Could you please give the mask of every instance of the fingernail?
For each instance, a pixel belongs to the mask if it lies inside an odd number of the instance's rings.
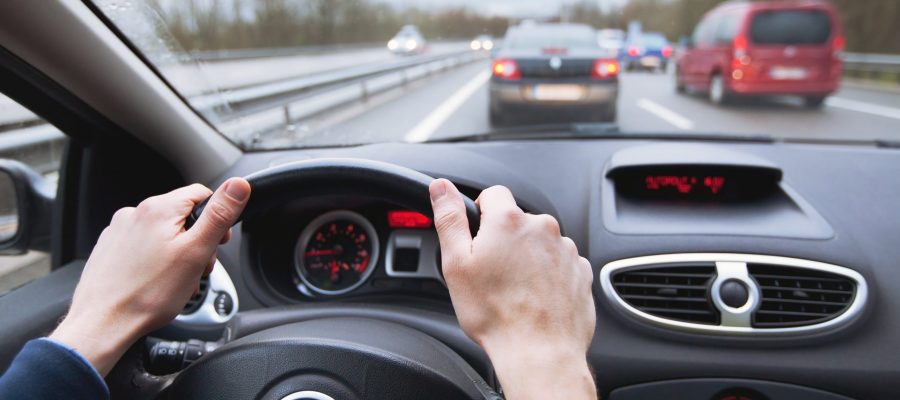
[[[443,197],[447,192],[447,185],[445,181],[441,180],[436,180],[430,187],[430,193],[432,201],[436,201]]]
[[[236,179],[232,179],[227,181],[225,185],[225,193],[230,197],[236,200],[241,201],[246,200],[249,195],[249,189],[248,185],[244,184]]]

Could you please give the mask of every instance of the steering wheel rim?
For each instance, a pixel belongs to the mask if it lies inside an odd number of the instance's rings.
[[[250,219],[297,197],[324,195],[348,195],[374,198],[387,201],[434,218],[428,189],[434,178],[411,169],[383,162],[359,159],[339,158],[327,158],[300,161],[279,165],[247,176],[252,192],[244,211],[235,223]],[[377,320],[372,320],[371,328],[381,327],[400,336],[406,335],[411,340],[424,340],[440,354],[446,354],[446,359],[435,366],[452,362],[465,371],[466,378],[447,379],[444,383],[476,385],[465,390],[471,393],[481,393],[476,398],[500,398],[457,353],[426,334],[413,328]],[[145,372],[141,363],[132,356],[128,362],[132,384],[143,387],[142,393],[149,398],[171,394],[171,389],[178,390],[181,374],[157,380]],[[307,322],[283,325],[238,340],[231,349],[247,348],[256,344],[264,347],[273,345],[271,339],[253,343],[254,335],[265,337],[266,332],[282,332],[289,326],[302,327]],[[470,230],[473,235],[478,231],[480,215],[474,200],[462,195]],[[206,363],[201,359],[186,371],[191,372],[188,376],[204,370],[228,371],[233,369],[209,367],[216,364],[214,360]],[[209,199],[193,209],[186,222],[186,229],[198,220]],[[372,363],[394,358],[399,350],[395,348],[384,353],[379,357],[371,356]],[[226,357],[229,347],[227,345],[212,355],[221,354],[210,360]],[[354,348],[373,348],[360,337],[360,346],[350,346],[351,355]],[[412,337],[406,330],[416,331],[423,338]],[[412,370],[429,370],[420,365]],[[294,345],[299,342],[290,340],[283,343]],[[265,385],[274,385],[276,381],[268,380]],[[407,369],[400,368],[396,372],[401,373]],[[332,320],[335,324],[341,324],[340,320]],[[164,382],[173,382],[171,387]]]
[[[278,206],[290,199],[303,196],[334,195],[362,196],[385,200],[421,213],[430,218],[434,218],[428,187],[435,178],[408,168],[384,162],[363,159],[345,158],[320,158],[311,160],[304,160],[279,165],[254,173],[245,177],[251,185],[251,195],[243,212],[236,222],[240,222]],[[462,195],[470,230],[473,235],[477,233],[480,222],[480,213],[474,201],[467,196]],[[208,203],[208,199],[195,207],[187,219],[186,228],[190,227],[197,220]]]

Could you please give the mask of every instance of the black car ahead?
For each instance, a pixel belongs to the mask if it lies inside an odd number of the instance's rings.
[[[508,30],[503,44],[496,52],[492,61],[492,75],[490,83],[490,118],[492,124],[507,124],[526,117],[530,119],[562,119],[566,121],[615,121],[616,115],[619,65],[614,55],[599,46],[594,29],[586,25],[572,24],[532,24],[513,27]]]

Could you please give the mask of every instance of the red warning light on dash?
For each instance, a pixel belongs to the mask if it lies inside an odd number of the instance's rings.
[[[432,224],[432,220],[426,216],[420,213],[412,211],[388,211],[388,225],[392,228],[429,228]]]
[[[689,194],[705,189],[710,193],[715,195],[720,193],[725,184],[726,180],[724,176],[705,176],[683,175],[653,175],[645,177],[645,189],[652,191],[657,191],[675,189],[678,193]]]

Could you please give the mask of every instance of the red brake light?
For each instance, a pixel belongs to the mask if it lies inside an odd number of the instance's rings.
[[[668,46],[664,46],[661,51],[663,56],[667,58],[669,58],[671,57],[673,53],[673,49],[672,47],[667,45]]]
[[[839,57],[845,48],[846,41],[844,36],[838,36],[834,38],[833,43],[833,50],[835,57]]]
[[[499,58],[493,61],[492,70],[493,75],[502,79],[513,80],[518,80],[522,76],[515,60]]]
[[[412,211],[407,211],[388,211],[388,225],[392,228],[429,228],[432,224],[432,220],[426,216],[420,213]]]
[[[605,79],[612,78],[617,76],[619,71],[619,65],[615,60],[599,59],[594,61],[594,62],[591,74],[591,77],[597,79]]]
[[[739,59],[747,55],[748,41],[746,37],[747,36],[739,35],[734,38],[733,43],[734,58]]]
[[[634,57],[638,56],[640,52],[638,48],[635,46],[630,46],[628,49],[628,55],[632,57]]]
[[[548,55],[560,55],[565,54],[567,53],[567,49],[562,47],[548,47],[542,49],[542,53]]]

